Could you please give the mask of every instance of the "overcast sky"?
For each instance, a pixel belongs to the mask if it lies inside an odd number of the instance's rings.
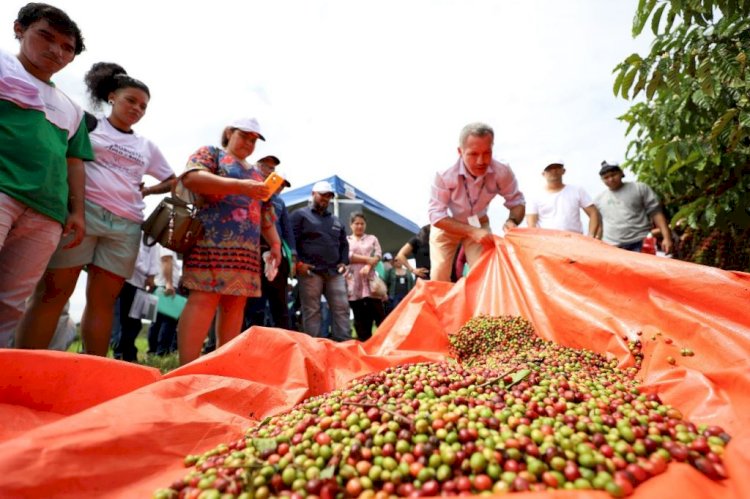
[[[456,162],[458,133],[467,122],[484,121],[496,129],[494,156],[511,164],[525,193],[541,186],[543,162],[556,157],[566,162],[565,182],[584,186],[592,196],[604,189],[596,173],[602,160],[622,161],[626,145],[625,125],[616,119],[630,106],[612,95],[613,68],[631,52],[646,53],[649,41],[645,36],[633,40],[630,33],[637,0],[383,0],[371,2],[352,0],[198,1],[168,2],[133,0],[127,2],[63,0],[52,3],[68,12],[82,30],[88,49],[54,79],[58,86],[88,109],[82,77],[95,61],[114,61],[150,87],[152,98],[146,116],[134,128],[160,147],[176,172],[180,173],[189,154],[202,145],[217,144],[222,128],[235,117],[256,116],[268,141],[260,142],[251,160],[273,153],[283,161],[279,168],[295,187],[335,174],[422,226],[428,221],[427,204],[433,173]],[[0,1],[0,48],[17,54],[11,25],[24,1]],[[497,230],[507,213],[498,199],[489,210]]]

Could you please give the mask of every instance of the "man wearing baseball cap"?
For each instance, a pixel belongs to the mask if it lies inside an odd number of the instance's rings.
[[[327,211],[329,204],[335,195],[333,186],[326,180],[317,182],[313,185],[311,202],[307,207],[296,210],[291,214],[290,219],[295,238],[298,258],[295,268],[299,286],[304,332],[314,337],[319,336],[321,331],[321,296],[325,295],[332,316],[332,336],[334,341],[343,341],[351,339],[351,327],[349,321],[349,306],[344,273],[349,262],[349,248],[345,227],[336,216]]]
[[[658,227],[663,235],[662,246],[663,251],[667,254],[671,253],[673,244],[669,227],[657,196],[649,186],[640,182],[623,182],[624,173],[619,164],[602,161],[599,174],[607,189],[596,197],[594,202],[602,217],[603,241],[629,251],[641,252],[644,238],[650,233],[653,224]]]
[[[529,227],[535,227],[583,233],[583,227],[580,216],[581,208],[589,216],[587,235],[591,237],[596,236],[600,222],[599,214],[589,194],[581,187],[564,184],[562,179],[565,172],[563,160],[551,160],[546,162],[542,174],[545,180],[545,186],[541,191],[531,195],[526,210],[526,222]]]
[[[266,326],[265,319],[265,310],[267,302],[273,322],[270,326],[291,330],[291,322],[289,314],[287,285],[291,270],[290,262],[296,259],[296,246],[287,208],[280,194],[284,188],[292,185],[285,179],[270,199],[276,215],[276,230],[282,242],[282,253],[276,276],[270,282],[264,273],[261,274],[261,285],[262,293],[260,297],[247,299],[245,310],[245,328],[255,325]],[[265,178],[275,171],[277,166],[282,162],[277,156],[269,155],[259,159],[256,163],[256,167]],[[261,237],[261,253],[268,251],[271,246]]]

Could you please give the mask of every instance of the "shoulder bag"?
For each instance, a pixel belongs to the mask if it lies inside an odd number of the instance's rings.
[[[170,197],[163,198],[155,209],[143,223],[143,243],[148,246],[152,246],[158,243],[162,246],[181,254],[187,253],[203,235],[203,227],[197,215],[200,208],[199,203],[185,201],[177,194],[176,189],[181,180],[179,177],[175,182],[172,188]]]
[[[377,299],[384,300],[388,298],[388,289],[386,283],[380,277],[376,272],[372,272],[369,279],[369,285],[370,297]]]

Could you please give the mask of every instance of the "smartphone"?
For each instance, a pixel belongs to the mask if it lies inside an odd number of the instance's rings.
[[[264,182],[269,189],[270,193],[268,196],[263,199],[263,201],[268,201],[273,193],[275,193],[279,187],[283,184],[284,178],[276,172],[272,172],[266,178]]]

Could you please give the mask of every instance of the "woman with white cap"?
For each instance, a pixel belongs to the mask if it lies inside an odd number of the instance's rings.
[[[260,239],[261,235],[269,242],[272,259],[278,264],[280,260],[280,240],[275,227],[275,216],[271,202],[260,201],[271,194],[260,172],[245,160],[254,152],[257,139],[265,140],[255,117],[234,121],[224,129],[221,139],[222,148],[203,146],[190,157],[181,181],[184,187],[202,198],[199,217],[204,227],[204,235],[185,256],[183,264],[183,285],[189,289],[188,301],[178,322],[178,349],[181,364],[186,364],[200,356],[201,346],[216,312],[217,347],[240,335],[245,301],[248,296],[259,296],[261,291],[261,272]]]

